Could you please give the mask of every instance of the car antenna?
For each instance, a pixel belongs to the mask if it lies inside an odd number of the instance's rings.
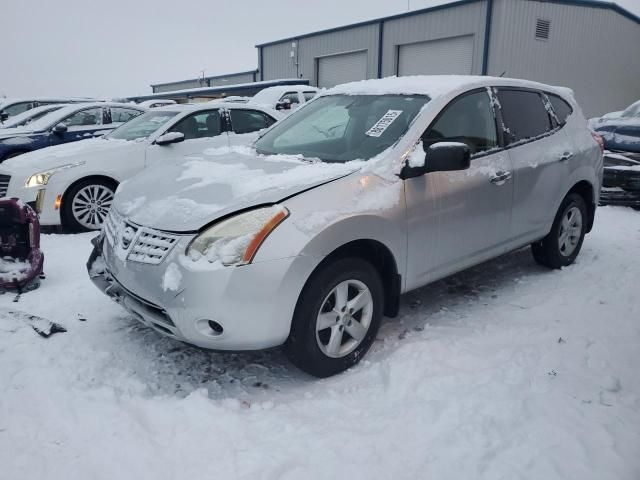
[[[505,73],[506,75],[506,70],[501,73],[499,77],[504,77]]]

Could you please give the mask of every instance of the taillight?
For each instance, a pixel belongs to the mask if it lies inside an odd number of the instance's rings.
[[[601,150],[601,152],[604,152],[604,148],[605,149],[603,137],[597,133],[592,131],[591,134],[593,138],[599,146]]]

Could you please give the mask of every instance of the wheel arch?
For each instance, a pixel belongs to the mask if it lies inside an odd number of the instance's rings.
[[[330,253],[318,264],[309,277],[306,282],[319,270],[325,266],[339,259],[351,257],[360,258],[370,263],[378,272],[383,283],[384,295],[384,299],[383,312],[386,316],[393,317],[397,316],[399,309],[400,295],[402,282],[395,257],[389,248],[381,242],[373,239],[364,238],[350,241],[336,248]]]
[[[587,207],[588,216],[587,233],[591,231],[593,227],[596,207],[595,198],[596,200],[596,195],[593,184],[586,180],[580,180],[572,186],[565,197],[570,194],[575,193],[581,196],[584,200]]]

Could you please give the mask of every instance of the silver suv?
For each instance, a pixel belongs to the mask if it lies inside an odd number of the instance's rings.
[[[371,346],[383,316],[396,316],[401,294],[530,243],[535,261],[551,268],[565,267],[575,261],[586,233],[591,230],[602,178],[602,152],[569,90],[525,81],[486,77],[433,76],[373,80],[338,86],[324,93],[266,131],[252,146],[217,149],[200,156],[151,168],[122,185],[88,264],[89,274],[97,286],[145,324],[170,337],[214,350],[255,350],[283,345],[292,362],[305,371],[322,378],[342,371],[357,363]]]

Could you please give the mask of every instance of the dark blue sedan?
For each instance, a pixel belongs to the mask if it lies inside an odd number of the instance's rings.
[[[122,124],[147,110],[144,108],[129,104],[101,102],[70,105],[59,109],[23,127],[0,130],[0,162],[27,152],[47,147],[94,137],[109,132]]]

